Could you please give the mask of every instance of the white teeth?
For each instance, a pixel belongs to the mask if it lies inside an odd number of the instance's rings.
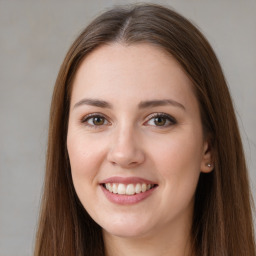
[[[145,192],[153,187],[153,184],[147,184],[143,183],[141,184],[139,183],[135,185],[136,184],[127,184],[127,185],[120,183],[119,184],[115,183],[106,183],[105,186],[106,189],[111,192],[117,194],[124,195],[124,194],[128,195],[132,195]]]
[[[120,194],[125,194],[126,193],[126,189],[124,184],[119,184],[118,186],[117,193]]]
[[[141,184],[136,184],[136,185],[135,189],[136,193],[141,193]]]
[[[114,183],[112,187],[112,189],[113,193],[117,194],[118,193],[118,189],[117,184]]]
[[[111,184],[109,183],[105,184],[107,185],[107,189],[111,192],[113,192],[113,189]]]
[[[142,184],[142,192],[145,192],[147,189],[147,185],[146,184]]]
[[[127,195],[131,195],[135,194],[135,189],[133,184],[129,184],[126,188],[126,193]]]

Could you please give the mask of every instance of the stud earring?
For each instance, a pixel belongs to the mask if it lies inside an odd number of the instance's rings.
[[[209,167],[213,166],[209,163],[206,165]]]

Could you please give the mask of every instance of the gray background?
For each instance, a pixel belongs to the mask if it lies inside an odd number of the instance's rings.
[[[66,52],[72,42],[89,21],[106,8],[116,4],[129,3],[137,1],[112,1],[108,0],[80,1],[6,1],[0,0],[0,164],[0,256],[27,256],[32,254],[41,190],[42,190],[48,121],[48,115],[52,91],[58,70]],[[254,197],[256,193],[256,133],[256,101],[256,0],[221,0],[217,1],[207,0],[170,0],[168,1],[150,1],[169,5],[198,25],[209,40],[216,52],[222,64],[233,98],[244,143]]]

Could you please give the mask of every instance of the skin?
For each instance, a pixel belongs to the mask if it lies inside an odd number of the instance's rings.
[[[86,57],[77,71],[73,85],[71,99],[67,143],[73,181],[78,197],[89,214],[102,228],[107,255],[155,255],[191,255],[190,234],[195,192],[200,172],[210,172],[213,168],[206,165],[211,162],[211,155],[207,139],[204,139],[198,102],[193,91],[193,85],[183,70],[175,59],[155,46],[143,43],[127,46],[120,43],[114,43],[100,47]],[[139,177],[153,181],[159,185],[148,198],[138,203],[130,205],[121,205],[110,202],[106,197],[99,183],[103,180],[112,176],[131,177]],[[150,106],[143,108],[138,107],[142,101],[161,100],[170,99],[179,103],[160,106]],[[111,104],[112,108],[90,105],[80,101],[86,98],[103,100]],[[159,120],[151,116],[156,113],[164,113],[172,117],[171,121],[163,117]],[[103,117],[95,123],[93,118],[87,119],[88,114],[98,113]]]

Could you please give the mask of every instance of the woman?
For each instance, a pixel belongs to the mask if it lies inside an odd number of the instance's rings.
[[[249,184],[242,145],[232,103],[220,65],[210,45],[199,31],[188,21],[172,10],[156,5],[144,4],[125,8],[115,8],[99,16],[84,30],[71,47],[61,67],[56,83],[52,101],[44,194],[35,250],[35,255],[131,255],[214,255],[255,255]]]

